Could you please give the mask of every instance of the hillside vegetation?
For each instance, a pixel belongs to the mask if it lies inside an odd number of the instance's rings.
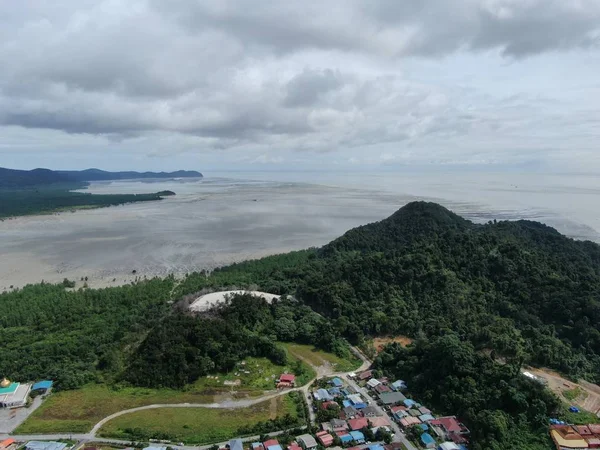
[[[351,230],[325,247],[246,262],[208,273],[191,274],[175,287],[172,280],[152,281],[163,288],[151,291],[148,284],[97,291],[64,292],[64,288],[43,285],[0,296],[4,313],[0,338],[11,345],[0,349],[0,374],[24,377],[57,377],[63,387],[74,387],[96,377],[150,387],[179,387],[212,370],[226,370],[245,356],[265,356],[275,360],[283,356],[277,341],[306,343],[339,354],[347,351],[340,336],[359,346],[369,337],[403,335],[415,341],[406,349],[390,344],[377,358],[377,370],[408,380],[417,395],[441,413],[460,414],[474,432],[474,449],[522,448],[535,450],[547,447],[547,417],[562,414],[560,403],[549,393],[518,375],[523,364],[550,367],[568,376],[600,382],[600,245],[568,239],[550,227],[531,221],[474,224],[433,203],[416,202],[407,205],[386,220]],[[226,307],[196,318],[180,313],[197,293],[226,288],[250,288],[280,294],[290,294],[297,298],[269,306],[243,296]],[[89,300],[97,295],[113,299],[107,305]],[[92,333],[99,333],[101,346],[90,343]],[[178,300],[176,309],[166,306],[167,300]],[[134,293],[147,292],[147,302]],[[152,323],[146,319],[150,311],[156,314]],[[112,316],[127,307],[121,318]],[[86,320],[78,321],[71,308]],[[29,359],[30,348],[39,359]],[[78,384],[69,381],[84,375]]]

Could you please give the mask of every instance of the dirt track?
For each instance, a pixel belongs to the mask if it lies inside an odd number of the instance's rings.
[[[585,410],[599,415],[600,409],[600,386],[581,380],[577,383],[564,378],[557,373],[548,369],[527,368],[527,370],[537,376],[546,380],[548,388],[558,395],[563,401],[571,405],[575,405]],[[573,400],[567,399],[564,395],[564,391],[576,389],[577,388],[581,389],[582,393],[578,397]]]

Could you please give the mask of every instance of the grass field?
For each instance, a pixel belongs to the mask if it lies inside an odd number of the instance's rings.
[[[53,393],[43,403],[15,432],[25,434],[70,432],[74,433],[87,432],[99,421],[109,415],[122,410],[152,404],[179,403],[212,403],[227,397],[241,398],[259,396],[266,390],[274,389],[274,380],[282,373],[290,370],[295,360],[290,361],[290,366],[277,366],[265,358],[247,358],[244,365],[240,365],[233,372],[201,378],[183,390],[132,388],[113,389],[105,385],[89,385],[77,390]],[[312,368],[304,365],[305,376],[298,378],[298,385],[304,384],[316,376]],[[237,379],[242,383],[238,386],[225,386],[224,381],[232,381]]]
[[[224,386],[224,381],[230,381],[240,380],[240,385],[233,388],[235,389],[254,390],[264,391],[275,388],[275,381],[282,373],[289,372],[294,372],[293,367],[297,360],[291,357],[288,365],[284,366],[275,365],[269,360],[265,358],[246,358],[242,363],[238,363],[236,369],[226,374],[210,375],[199,379],[193,385],[194,390],[199,390]],[[308,375],[305,377],[299,377],[297,381],[297,386],[303,385],[315,376],[314,371],[304,363],[304,372]]]
[[[252,425],[289,414],[296,418],[297,413],[295,404],[289,396],[281,396],[247,408],[233,409],[189,408],[165,408],[135,412],[118,417],[108,422],[100,431],[100,436],[113,438],[128,439],[135,437],[125,430],[133,430],[154,435],[163,433],[169,436],[171,440],[197,444],[220,442],[238,436],[238,430],[241,425]]]
[[[582,410],[578,413],[573,413],[567,410],[563,415],[562,419],[566,421],[567,423],[572,424],[578,425],[593,424],[600,423],[600,418],[596,414]]]
[[[328,364],[332,366],[335,371],[344,372],[354,370],[361,366],[361,361],[352,355],[347,358],[341,358],[336,355],[315,349],[313,346],[290,343],[283,343],[282,345],[287,349],[288,353],[309,363],[315,366],[319,366]]]
[[[87,432],[101,419],[115,412],[122,410],[144,405],[166,403],[211,403],[215,397],[206,391],[192,390],[186,391],[145,389],[141,388],[125,388],[116,390],[103,385],[87,385],[81,389],[54,393],[49,396],[42,404],[15,432],[20,434],[66,432]]]

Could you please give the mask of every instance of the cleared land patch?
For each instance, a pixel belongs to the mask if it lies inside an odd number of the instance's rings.
[[[348,372],[357,369],[363,363],[353,355],[350,355],[346,358],[341,358],[334,354],[319,350],[312,346],[292,343],[283,343],[282,345],[285,347],[289,354],[315,367],[320,367],[325,366],[329,368],[334,372]]]
[[[190,311],[204,311],[218,304],[224,303],[227,299],[235,295],[250,294],[256,297],[263,297],[268,303],[272,303],[273,299],[279,299],[278,295],[257,291],[233,290],[235,291],[222,291],[205,294],[197,298],[190,306]]]
[[[27,434],[72,432],[81,433],[90,431],[96,423],[105,417],[122,410],[153,404],[196,403],[207,404],[226,400],[260,396],[267,390],[274,390],[275,381],[281,373],[297,371],[299,363],[302,368],[302,373],[297,379],[297,387],[305,384],[316,376],[314,370],[306,364],[294,359],[293,354],[287,366],[279,366],[264,358],[247,358],[229,373],[222,373],[199,378],[196,382],[182,390],[134,388],[130,387],[117,389],[104,385],[89,385],[77,390],[59,392],[51,394],[33,414],[20,426],[16,429],[14,433]]]
[[[108,422],[102,427],[99,434],[105,437],[125,439],[135,438],[138,434],[145,435],[163,436],[173,440],[180,440],[185,442],[198,444],[224,441],[237,436],[241,425],[250,426],[255,425],[259,422],[264,422],[275,417],[282,417],[288,414],[293,417],[297,416],[296,405],[288,395],[275,398],[274,408],[271,400],[266,401],[247,408],[231,409],[189,408],[165,408],[141,411],[123,415]]]
[[[563,377],[556,372],[548,369],[528,368],[527,370],[537,376],[545,380],[548,388],[556,394],[566,403],[570,405],[574,405],[597,416],[600,411],[600,386],[581,380],[577,383]],[[575,417],[582,417],[580,415]]]
[[[406,336],[396,336],[394,337],[379,337],[373,338],[373,345],[377,353],[381,352],[387,344],[394,343],[398,343],[405,347],[412,343],[414,340]]]

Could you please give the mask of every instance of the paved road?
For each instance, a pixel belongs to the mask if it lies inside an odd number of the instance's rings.
[[[127,444],[131,441],[121,441],[113,439],[109,439],[97,438],[96,436],[101,427],[109,421],[123,415],[140,411],[161,408],[219,408],[226,409],[245,408],[277,397],[295,391],[301,391],[305,397],[309,400],[309,411],[311,423],[314,423],[316,418],[311,406],[312,400],[309,394],[310,387],[316,378],[310,381],[302,387],[282,390],[251,399],[231,400],[226,400],[222,402],[206,404],[196,403],[156,404],[143,406],[120,411],[105,417],[96,424],[89,433],[70,433],[35,435],[12,435],[12,437],[20,441],[35,440],[64,439],[72,439],[80,441],[84,443],[89,441],[100,442],[111,442],[123,444]],[[319,377],[328,376],[334,376],[345,377],[349,372],[334,372],[331,366],[322,365],[324,366],[314,367]],[[358,349],[351,347],[353,353],[362,360],[362,365],[355,371],[362,371],[367,369],[371,363]],[[201,449],[208,448],[214,444],[201,447],[179,447],[170,445],[175,448],[188,449]],[[1,439],[9,436],[8,434],[0,434]],[[258,439],[258,437],[252,437],[244,440]],[[283,432],[270,433],[270,435],[276,435]],[[417,449],[409,447],[409,450]],[[352,381],[359,390],[360,388]]]
[[[408,450],[418,450],[406,437],[401,431],[398,425],[380,405],[378,405],[376,401],[372,399],[367,390],[359,386],[353,379],[347,378],[347,382],[352,386],[366,399],[370,399],[370,405],[377,409],[380,414],[389,418],[391,425],[390,427],[394,433],[394,442],[402,442],[406,446]]]
[[[124,440],[100,438],[95,437],[88,433],[86,434],[54,434],[32,435],[25,435],[11,436],[19,441],[42,440],[53,440],[64,439],[75,440],[79,441],[75,448],[83,447],[87,442],[104,443],[112,443],[127,446],[131,444],[132,440]],[[180,446],[172,444],[167,445],[173,448],[180,450],[206,450],[215,445],[214,443],[200,446]],[[254,442],[259,440],[261,436],[257,435],[243,438],[243,441],[248,442]],[[282,430],[277,432],[265,433],[265,435],[275,437],[284,433],[289,430]],[[223,447],[230,442],[229,441],[218,443],[215,443],[221,447]],[[0,438],[4,439],[10,436],[7,434],[0,434]],[[303,429],[307,426],[294,427]]]

